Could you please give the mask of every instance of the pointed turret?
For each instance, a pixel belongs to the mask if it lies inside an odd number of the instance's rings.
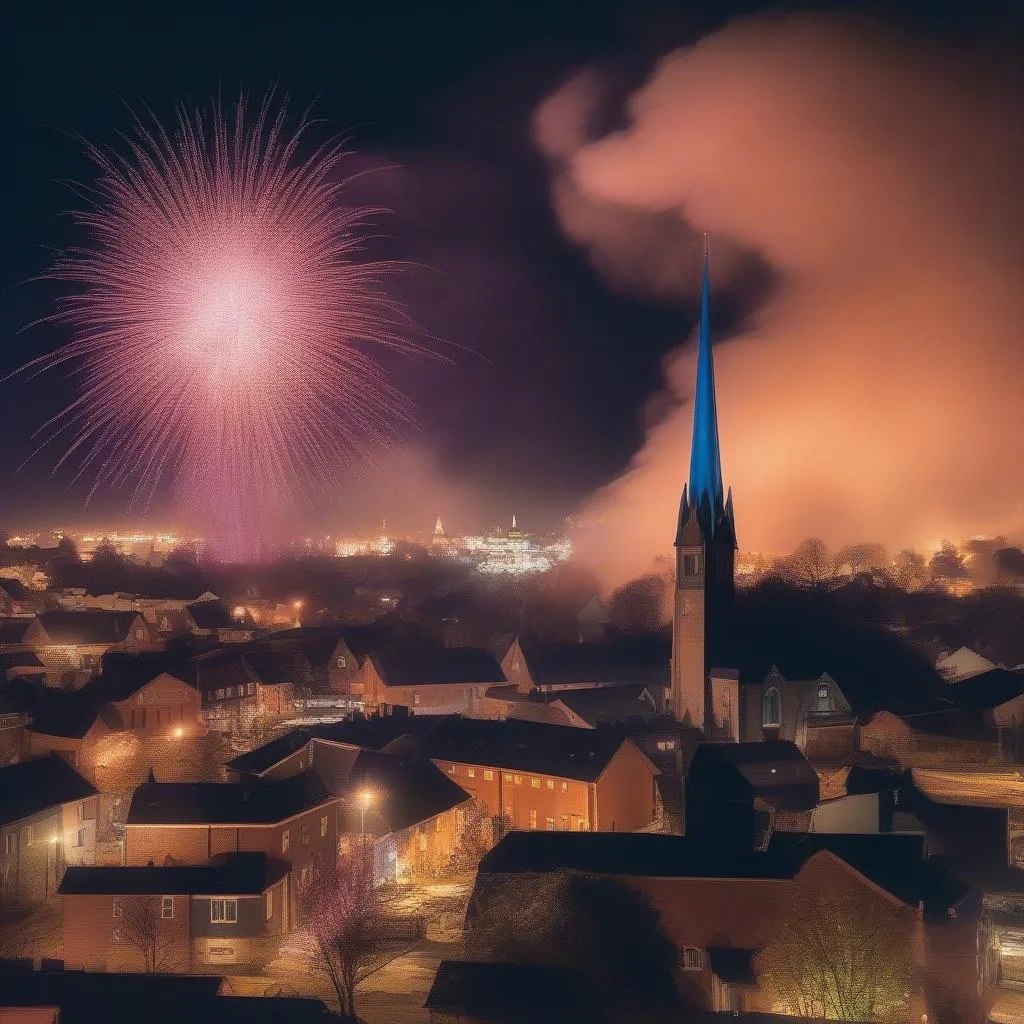
[[[444,538],[444,531],[441,518],[439,515],[436,519],[433,536],[435,540],[440,540]]]

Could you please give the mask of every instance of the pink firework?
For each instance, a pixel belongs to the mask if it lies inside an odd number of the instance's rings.
[[[409,319],[386,297],[380,282],[395,266],[361,258],[369,217],[377,212],[344,204],[343,144],[334,140],[301,157],[309,122],[288,134],[283,107],[275,114],[269,97],[250,122],[243,99],[230,119],[215,108],[211,117],[179,111],[173,130],[135,118],[136,135],[123,154],[86,146],[100,170],[86,209],[74,214],[91,236],[91,246],[67,252],[49,276],[81,287],[64,300],[58,316],[74,325],[74,341],[29,365],[40,370],[71,361],[82,369],[83,385],[79,398],[42,429],[72,438],[62,460],[78,459],[93,488],[129,485],[134,507],[148,506],[160,481],[168,475],[179,504],[209,531],[221,554],[234,559],[252,554],[272,522],[279,520],[300,496],[333,492],[332,478],[344,463],[370,456],[385,444],[397,421],[408,418],[406,402],[388,383],[372,356],[376,345],[415,351]]]

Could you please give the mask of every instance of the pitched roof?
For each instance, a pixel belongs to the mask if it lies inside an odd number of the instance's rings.
[[[313,773],[306,771],[296,776],[281,780],[249,780],[233,783],[146,783],[135,790],[126,821],[126,825],[161,824],[269,824],[276,823],[335,799]]]
[[[133,895],[152,894],[175,895],[259,895],[286,875],[290,869],[288,864],[267,857],[266,853],[240,853],[223,856],[208,864],[192,866],[135,866],[67,867],[58,890],[61,895]]]
[[[167,674],[187,685],[191,674],[183,659],[169,655],[165,652],[151,653],[118,653],[104,654],[101,675],[90,681],[83,689],[93,695],[97,701],[117,702],[125,700],[141,690],[162,674]]]
[[[516,1020],[564,1020],[584,1019],[578,985],[571,975],[554,968],[531,965],[444,960],[439,964],[424,1006],[433,1012],[474,1019],[507,1021]]]
[[[225,764],[227,768],[239,774],[260,775],[293,753],[305,747],[312,737],[313,731],[307,727],[299,727],[252,750],[237,756]]]
[[[123,612],[91,609],[82,611],[51,611],[41,613],[37,618],[49,638],[56,644],[118,644],[126,639],[133,624],[139,617],[138,612]]]
[[[955,906],[971,891],[936,864],[926,860],[923,835],[855,835],[774,832],[765,852],[743,851],[728,855],[695,839],[679,836],[637,833],[517,831],[508,833],[480,862],[480,875],[568,870],[631,877],[731,879],[792,879],[813,856],[826,850],[866,878],[909,906],[925,905],[925,911],[944,914],[947,907]]]
[[[244,661],[253,677],[264,685],[272,685],[296,682],[295,662],[295,654],[286,652],[258,651],[247,651],[243,656]]]
[[[590,726],[619,723],[632,719],[649,720],[657,715],[657,703],[649,687],[642,683],[624,686],[602,687],[560,691],[551,703],[563,705]]]
[[[29,730],[42,735],[57,736],[72,739],[82,739],[99,718],[101,702],[97,702],[90,693],[84,689],[76,691],[48,691],[31,710],[32,722]]]
[[[431,685],[438,684],[490,684],[507,682],[506,678],[500,666],[492,654],[480,648],[385,648],[374,650],[368,657],[386,686]]]
[[[771,740],[762,742],[736,743],[703,743],[698,746],[687,771],[687,785],[708,785],[714,789],[753,797],[758,796],[767,798],[777,810],[809,810],[818,804],[819,796],[819,781],[817,773],[793,742],[782,740]]]
[[[187,604],[186,609],[198,629],[210,629],[231,628],[238,625],[233,619],[227,607],[218,600],[204,600]]]
[[[650,685],[665,686],[669,681],[669,664],[671,652],[671,638],[662,631],[608,642],[578,643],[544,643],[524,638],[519,645],[536,686],[552,686],[584,683],[618,685],[642,683]]]
[[[19,580],[15,578],[0,576],[0,588],[14,601],[18,601],[24,599],[29,593],[28,588]]]
[[[95,796],[98,791],[65,761],[55,755],[49,755],[0,768],[0,823],[5,824],[21,820],[58,805]]]
[[[950,686],[949,695],[959,708],[975,710],[993,710],[1010,701],[1024,694],[1024,673],[998,668],[994,668],[974,675]]]
[[[582,781],[595,781],[627,740],[612,730],[583,729],[511,719],[503,721],[470,719],[452,716],[441,721],[424,739],[424,748],[430,757],[440,760],[488,766]]]

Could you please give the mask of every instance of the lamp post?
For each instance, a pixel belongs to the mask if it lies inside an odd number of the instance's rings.
[[[46,860],[44,874],[44,900],[48,902],[49,894],[49,874],[50,850],[53,849],[55,865],[54,874],[56,874],[56,845],[58,841],[58,836],[51,836],[47,843],[46,850]]]
[[[360,809],[360,830],[361,844],[365,847],[365,820],[366,812],[373,800],[373,795],[371,791],[367,790],[362,790],[358,795],[357,799]]]

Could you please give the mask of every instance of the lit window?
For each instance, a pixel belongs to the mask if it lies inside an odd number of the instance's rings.
[[[14,853],[16,848],[16,835],[8,833],[4,838],[5,854],[10,855]]]
[[[780,696],[777,688],[771,687],[765,692],[763,702],[763,725],[767,727],[778,727],[781,723],[781,719]]]
[[[530,809],[529,813],[530,829],[537,829],[537,813],[536,809]]]
[[[210,919],[212,923],[217,923],[228,924],[237,922],[237,900],[233,899],[213,899],[210,903]]]
[[[112,903],[112,918],[122,918],[123,915],[122,910],[122,902],[118,899],[114,899]]]
[[[337,659],[337,666],[340,668],[345,668],[347,663],[345,656],[339,656]]]
[[[86,846],[86,828],[77,829],[76,835],[75,846],[81,848]]]
[[[443,820],[441,816],[438,816],[435,820],[435,831],[440,834],[443,830]]]
[[[307,846],[310,844],[310,830],[308,825],[302,824],[300,827],[300,837],[302,845]]]
[[[121,929],[113,929],[111,935],[111,939],[113,944],[119,944],[123,942],[123,935]]]
[[[565,794],[568,790],[568,784],[566,781],[562,781],[561,786],[561,791]]]
[[[692,947],[687,947],[682,950],[682,968],[686,971],[699,971],[703,969],[703,955],[700,949]]]
[[[77,808],[77,814],[78,820],[83,820],[85,817],[85,804],[79,804]]]
[[[456,775],[456,768],[454,764],[450,764],[448,768],[448,773],[452,775]]]
[[[536,778],[531,778],[531,788],[540,789],[540,780]]]
[[[483,779],[486,781],[493,781],[494,777],[494,771],[485,769],[483,772]]]
[[[290,846],[290,830],[286,830],[282,834],[282,853],[288,853]]]
[[[476,778],[476,771],[475,767],[468,767],[467,774],[469,778]]]
[[[216,690],[215,697],[217,699],[223,699],[225,696],[225,691],[223,688],[219,688]]]
[[[328,816],[322,816],[320,820],[320,832],[321,838],[326,838],[328,831]]]
[[[508,783],[512,783],[513,779],[513,775],[505,773],[507,774],[504,774],[504,782]]]
[[[173,897],[163,896],[161,899],[161,919],[173,919]]]
[[[273,893],[269,890],[265,895],[265,915],[267,920],[271,919],[273,915]]]
[[[827,684],[820,684],[817,689],[817,709],[819,713],[828,713],[834,711],[835,708],[830,688]]]
[[[675,740],[670,740],[665,742],[665,750],[672,750],[676,749],[677,743]]]
[[[544,820],[546,821],[546,829],[552,831],[556,829],[556,821],[554,817],[548,817]]]
[[[513,775],[513,782],[517,785],[521,785],[523,780],[522,776],[518,775]]]
[[[414,705],[421,705],[421,696],[417,693],[413,693],[413,699]]]
[[[569,814],[561,814],[561,826],[564,831],[569,829]]]
[[[660,751],[664,751],[667,749],[667,745],[665,741],[657,741],[657,749]]]
[[[554,788],[554,781],[550,779],[546,781],[546,786],[548,790],[553,790]]]

